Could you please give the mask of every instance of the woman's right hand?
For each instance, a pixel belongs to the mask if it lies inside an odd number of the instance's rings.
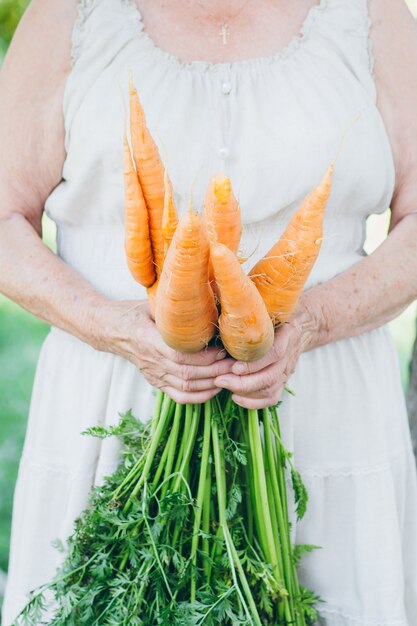
[[[115,353],[126,358],[135,364],[151,385],[163,391],[175,401],[180,404],[202,403],[214,397],[220,390],[214,383],[216,377],[230,372],[235,361],[231,358],[226,358],[225,350],[213,346],[193,354],[183,354],[172,349],[163,340],[150,314],[149,306],[146,301],[130,302],[113,302],[99,315],[108,321],[97,325],[106,328],[104,335],[98,342],[99,349]]]

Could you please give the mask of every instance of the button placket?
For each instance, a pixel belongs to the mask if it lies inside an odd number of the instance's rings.
[[[221,109],[222,113],[221,118],[221,129],[222,143],[218,149],[218,156],[224,163],[230,155],[230,148],[228,144],[229,135],[228,131],[230,127],[230,95],[232,91],[232,83],[228,75],[223,75],[220,79],[221,103]]]

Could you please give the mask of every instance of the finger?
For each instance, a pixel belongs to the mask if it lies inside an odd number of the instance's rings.
[[[288,325],[284,324],[275,331],[274,343],[270,351],[263,358],[251,362],[237,361],[232,370],[235,375],[247,375],[261,370],[269,365],[282,359],[287,354],[291,331]]]
[[[199,366],[186,364],[181,365],[171,360],[167,360],[164,366],[167,373],[186,381],[189,381],[197,379],[213,379],[213,387],[215,386],[214,379],[217,377],[231,372],[234,361],[233,359],[223,359],[215,362],[210,365],[203,365]]]
[[[217,389],[209,391],[204,391],[189,393],[183,392],[169,386],[162,389],[167,395],[177,403],[182,405],[187,404],[201,404],[211,399],[217,395],[221,391]]]
[[[179,391],[187,393],[202,391],[218,391],[218,387],[214,383],[214,378],[209,378],[195,379],[185,380],[176,376],[169,374],[165,374],[164,379],[165,383],[170,387],[174,388]]]
[[[233,374],[241,376],[246,376],[260,371],[264,369],[270,365],[276,362],[278,357],[274,345],[269,352],[265,356],[260,359],[251,362],[239,361],[235,362],[232,368]]]
[[[208,366],[222,360],[226,357],[226,350],[212,346],[195,353],[190,353],[186,354],[170,349],[170,353],[166,356],[179,365]]]
[[[175,362],[180,365],[193,365],[200,366],[209,365],[225,358],[227,354],[224,348],[216,346],[207,347],[196,353],[189,353],[185,354],[175,350],[166,344],[157,328],[155,323],[153,322],[145,329],[142,331],[147,334],[147,339],[151,335],[151,343],[155,348],[158,353],[170,360]]]
[[[220,375],[214,381],[217,386],[227,389],[239,395],[245,396],[248,394],[265,390],[277,385],[280,378],[280,370],[276,363],[275,363],[262,369],[261,371],[243,376],[238,376],[232,373],[233,374]]]
[[[248,409],[259,410],[276,405],[278,402],[281,394],[279,393],[271,397],[261,398],[257,398],[245,397],[233,394],[232,399],[236,404],[244,408]]]
[[[242,393],[234,394],[244,398],[261,400],[270,398],[278,396],[280,391],[284,387],[280,384],[277,384],[272,387],[267,388],[258,390],[250,393],[248,392],[244,394]]]

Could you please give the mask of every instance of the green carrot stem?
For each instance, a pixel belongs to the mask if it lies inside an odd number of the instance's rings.
[[[284,586],[282,572],[280,571],[278,557],[275,547],[270,510],[269,507],[262,447],[262,442],[259,424],[258,412],[255,410],[248,410],[249,432],[249,438],[253,460],[254,476],[255,480],[258,505],[258,521],[261,532],[260,540],[266,557],[273,569],[277,583],[282,589]]]
[[[233,403],[232,396],[233,395],[229,392],[227,392],[227,398],[223,412],[226,414],[230,411]],[[239,408],[241,408],[240,406]]]
[[[247,456],[246,465],[244,469],[246,478],[245,483],[245,499],[246,517],[247,533],[250,544],[253,544],[254,528],[254,512],[251,492],[249,487],[253,482],[253,475],[252,460],[250,452],[250,448],[247,425],[247,412],[241,407],[239,407],[239,415],[242,434]]]
[[[176,455],[176,461],[174,470],[174,474],[178,475],[179,474],[185,451],[186,445],[188,441],[190,428],[193,414],[193,405],[185,405],[185,418],[183,421],[183,427],[182,432],[179,439],[180,444],[175,453]]]
[[[206,580],[207,582],[210,578],[211,566],[209,562],[209,540],[208,536],[210,532],[210,521],[211,499],[211,474],[212,470],[210,464],[207,465],[206,480],[204,493],[203,510],[203,516],[202,527],[204,534],[202,541],[202,547],[201,551],[203,558],[203,567]]]
[[[190,406],[191,420],[190,426],[187,430],[187,434],[184,429],[182,445],[184,444],[184,450],[179,471],[172,488],[172,492],[175,493],[178,491],[181,484],[181,475],[183,475],[191,457],[194,447],[199,424],[200,410],[200,405],[186,405],[187,410]]]
[[[279,418],[276,407],[271,407],[270,410],[273,420],[274,430],[276,434],[275,438],[276,440],[276,447],[277,467],[279,471],[279,483],[285,517],[288,520],[288,507],[285,474],[285,470],[286,462],[284,454],[283,456],[284,447],[281,438]]]
[[[158,568],[165,584],[165,586],[171,599],[173,596],[164,568],[160,559],[158,551],[152,532],[148,519],[147,502],[147,495],[146,490],[147,484],[145,481],[142,497],[142,510],[144,523],[146,528],[148,532],[149,539],[153,549],[155,559],[158,565]]]
[[[190,428],[191,428],[194,411],[194,406],[196,405],[188,404],[186,405],[185,418],[185,419],[183,435],[184,440],[187,441],[188,439]]]
[[[199,533],[206,487],[206,481],[209,455],[210,451],[211,427],[211,402],[209,401],[204,404],[204,427],[202,455],[200,465],[200,472],[195,511],[190,559],[191,563],[191,602],[194,602],[196,598],[196,576],[197,578],[196,563],[197,551],[199,539]]]
[[[288,521],[284,514],[282,500],[279,488],[278,479],[279,468],[276,466],[270,421],[270,414],[268,409],[263,409],[262,413],[263,417],[265,448],[267,460],[269,468],[269,476],[271,484],[271,493],[277,517],[281,546],[283,565],[284,578],[287,588],[290,593],[294,593],[293,584],[291,550]]]
[[[267,509],[267,498],[266,493],[261,493],[262,480],[259,476],[260,471],[264,471],[263,462],[261,468],[258,457],[259,453],[262,458],[262,447],[259,452],[256,443],[256,428],[258,420],[258,412],[253,410],[248,410],[248,423],[249,451],[251,456],[253,473],[253,490],[258,537],[265,559],[272,565],[271,545],[273,544],[273,541],[268,542],[268,537],[267,522],[265,518],[265,513],[269,516],[269,512]],[[272,536],[272,527],[269,532]]]
[[[220,460],[221,468],[221,475],[220,473],[221,480],[221,490],[224,495],[225,505],[225,511],[226,513],[227,501],[226,503],[227,493],[227,483],[226,478],[225,461],[224,444],[224,440],[223,436],[219,437]],[[220,523],[221,521],[219,516]],[[219,490],[219,486],[218,487]]]
[[[248,494],[252,507],[255,531],[253,537],[257,539],[264,557],[267,561],[269,555],[265,554],[266,544],[265,531],[263,525],[263,517],[260,499],[257,496],[258,492],[255,465],[256,461],[253,456],[252,452],[250,435],[249,430],[245,425],[247,444],[247,453],[248,457],[247,468],[247,484],[251,486],[248,490]],[[249,425],[248,413],[246,411],[246,417]]]
[[[148,582],[148,577],[144,575],[146,569],[151,570],[152,568],[147,561],[145,561],[140,568],[136,577],[131,584],[137,584],[138,581],[141,581],[140,587],[139,587],[137,595],[137,599],[139,598],[139,602],[143,602],[143,593],[145,586]],[[138,609],[138,599],[136,601],[136,606]],[[127,619],[130,617],[129,615],[125,618]],[[125,624],[125,621],[122,623]]]
[[[161,476],[165,469],[169,451],[169,445],[173,434],[172,430],[167,443],[167,444],[164,448],[162,455],[159,461],[157,469],[155,473],[154,478],[152,482],[152,492],[158,487]]]
[[[284,584],[289,592],[290,590],[286,584],[286,575],[283,558],[282,549],[282,543],[280,535],[280,528],[279,523],[276,523],[278,519],[278,513],[276,507],[276,503],[274,499],[274,495],[271,482],[271,473],[266,453],[264,458],[265,470],[265,475],[268,498],[268,506],[269,506],[272,524],[272,529],[274,538],[275,548],[277,554],[280,571],[282,571]]]
[[[190,407],[191,422],[188,431],[187,439],[183,438],[181,445],[183,451],[181,464],[177,475],[171,488],[171,493],[177,493],[183,484],[183,481],[187,482],[187,478],[185,475],[194,448],[198,430],[201,406],[202,405],[187,405],[186,408]],[[171,543],[172,547],[176,547],[179,536],[183,529],[178,523],[174,528],[174,532],[172,536]]]
[[[168,424],[170,415],[171,402],[164,403],[164,409],[162,413],[152,437],[149,449],[147,453],[144,467],[139,479],[124,507],[122,511],[126,511],[129,507],[131,500],[136,497],[141,488],[147,479],[156,453]]]
[[[121,494],[126,486],[131,484],[141,471],[143,466],[145,463],[145,458],[146,454],[144,452],[140,457],[137,463],[133,467],[114,492],[111,500],[116,500]],[[162,409],[163,401],[167,399],[170,400],[161,390],[157,392],[154,410],[151,422],[151,427],[148,442],[151,441],[158,422],[166,413]]]
[[[291,569],[292,593],[295,599],[296,605],[298,605],[296,626],[305,626],[305,622],[304,613],[299,605],[300,589],[298,580],[297,569],[292,557],[292,551],[290,529],[288,519],[288,505],[285,474],[285,460],[283,457],[283,444],[280,438],[280,427],[278,413],[276,407],[270,408],[270,414],[272,417],[276,434],[275,442],[276,454],[276,474],[278,485],[279,495],[282,506],[282,516],[285,521],[286,531],[281,530],[281,535],[286,540],[286,551],[288,555],[289,565]],[[269,429],[270,431],[270,423],[268,419]]]
[[[218,500],[219,515],[219,519],[223,534],[229,553],[230,565],[235,582],[236,590],[239,594],[239,587],[235,575],[235,566],[238,571],[240,581],[251,612],[250,617],[252,622],[257,626],[262,626],[260,618],[248,583],[239,557],[236,550],[227,525],[226,512],[226,493],[224,487],[224,477],[222,476],[223,468],[223,461],[221,451],[221,438],[218,431],[218,423],[214,420],[212,424],[212,437]]]
[[[111,500],[115,501],[125,493],[130,490],[131,485],[141,473],[146,465],[149,452],[145,452],[140,457],[137,463],[132,468],[124,479],[113,493]],[[160,392],[158,393],[154,412],[152,420],[152,424],[164,422],[169,419],[172,406],[174,403],[170,398],[161,392],[162,394],[162,400]],[[148,446],[150,451],[155,445],[155,453],[160,441],[163,429],[159,429],[159,436],[155,439],[156,430],[148,439],[149,444]],[[157,413],[158,407],[161,412]]]
[[[163,391],[158,390],[156,394],[156,398],[154,407],[153,416],[151,422],[151,436],[153,435],[157,427],[158,422],[162,412],[162,408],[163,402],[167,400],[168,396],[165,395]]]
[[[167,490],[169,485],[168,478],[171,474],[175,458],[181,419],[183,411],[183,406],[176,403],[174,420],[173,425],[168,444],[166,447],[168,454],[167,462],[165,466],[164,480],[165,482],[162,488],[161,492],[161,496],[163,499],[166,495]]]
[[[195,480],[196,475],[189,477],[189,466],[195,447],[195,443],[197,439],[200,423],[200,419],[203,405],[199,404],[195,404],[193,407],[192,425],[191,427],[189,436],[193,438],[193,444],[186,452],[185,462],[183,467],[182,472],[186,479],[190,486]],[[193,492],[196,490],[194,488]]]
[[[279,523],[273,523],[272,526],[279,563],[280,568],[283,573],[283,580],[288,594],[283,596],[279,608],[284,614],[288,624],[295,624],[295,616],[290,587],[289,586],[288,582],[291,582],[291,571],[286,571],[283,559]],[[271,516],[271,519],[276,522],[278,518],[271,481],[271,472],[268,466],[268,461],[266,453],[264,459],[266,471],[266,479],[268,498]]]
[[[214,464],[217,489],[217,495],[219,515],[219,520],[220,524],[227,524],[226,515],[226,494],[223,487],[224,483],[222,473],[222,464],[220,442],[220,440],[217,421],[213,420],[211,429],[213,446]]]

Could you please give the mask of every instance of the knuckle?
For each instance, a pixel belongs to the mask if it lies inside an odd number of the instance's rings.
[[[192,366],[186,365],[182,365],[180,369],[180,377],[185,381],[190,381],[193,377],[193,370]]]
[[[184,393],[190,393],[193,389],[193,384],[191,380],[187,379],[183,379],[181,382],[181,391]]]
[[[220,376],[220,375],[232,372],[231,368],[232,366],[230,362],[230,361],[223,360],[212,365],[213,369],[212,371],[213,377]]]
[[[278,341],[275,341],[271,350],[273,359],[276,361],[280,359],[281,357],[281,348]]]
[[[226,371],[222,363],[217,363],[213,365],[212,370],[213,377],[219,376],[223,374]]]
[[[250,391],[250,386],[251,388],[250,382],[244,377],[240,377],[239,375],[238,381],[235,386],[237,390],[238,390],[243,393],[246,393]]]
[[[159,379],[162,385],[166,385],[168,383],[169,379],[169,375],[167,372],[163,370],[160,374],[159,377]]]
[[[162,386],[158,388],[165,393],[169,398],[175,401],[176,401],[175,394],[174,390],[171,388],[165,385],[162,385]]]
[[[268,371],[265,375],[264,382],[265,388],[269,388],[274,387],[277,383],[277,377],[275,372],[273,371]]]
[[[279,380],[277,381],[280,387],[280,388],[284,387],[289,377],[287,373],[285,372],[283,372],[279,378]]]
[[[185,355],[180,352],[176,351],[174,351],[173,356],[173,361],[176,363],[180,365],[184,364],[185,356]]]
[[[288,364],[284,371],[284,375],[285,381],[286,382],[290,376],[294,373],[295,369],[295,364],[293,365]]]
[[[215,360],[215,355],[216,353],[210,348],[205,348],[207,349],[203,349],[200,353],[196,353],[195,356],[198,360],[198,363],[204,365],[208,365],[212,364]]]
[[[243,376],[250,374],[252,370],[251,371],[250,363],[244,361],[238,365],[240,365],[240,370]]]

